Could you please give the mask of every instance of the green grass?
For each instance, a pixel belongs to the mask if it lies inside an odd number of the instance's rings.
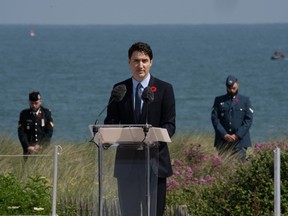
[[[249,149],[248,156],[249,161],[243,165],[228,152],[223,157],[219,157],[213,146],[214,133],[182,133],[175,136],[169,146],[172,163],[175,174],[168,179],[169,184],[168,191],[167,202],[169,205],[183,205],[187,204],[190,211],[196,215],[204,209],[213,211],[213,206],[209,206],[210,199],[215,201],[214,205],[218,205],[220,210],[222,207],[232,212],[235,207],[229,198],[237,194],[241,193],[244,201],[247,193],[261,198],[260,194],[270,194],[269,199],[265,200],[264,204],[259,205],[262,209],[274,202],[271,198],[271,183],[273,180],[266,170],[273,167],[273,155],[270,153],[257,159],[257,154],[258,148],[253,148]],[[59,146],[58,168],[58,177],[57,192],[58,198],[72,199],[84,198],[95,199],[98,194],[98,167],[97,163],[98,157],[96,144],[88,142],[78,143],[73,143],[61,141],[55,141],[46,149],[37,156],[29,158],[25,164],[23,163],[22,148],[18,140],[13,139],[6,136],[0,136],[0,160],[1,166],[0,171],[0,175],[4,175],[12,173],[23,182],[27,182],[30,176],[45,176],[50,182],[52,186],[53,174],[53,167],[54,145]],[[117,194],[116,185],[116,181],[113,175],[113,171],[116,148],[111,147],[107,150],[104,150],[103,157],[104,157],[103,168],[104,193],[108,199],[113,197]],[[286,138],[279,140],[275,140],[265,144],[270,147],[270,152],[277,146],[281,146],[281,151],[283,151],[283,162],[280,166],[286,166],[288,157],[284,154],[288,147],[288,140]],[[248,191],[245,187],[247,181],[254,184],[249,188],[261,188],[261,193]],[[263,181],[262,185],[252,179],[258,174]],[[245,177],[246,181],[238,181],[237,176]],[[283,181],[282,191],[287,191]],[[240,212],[246,207],[238,206]],[[250,200],[244,205],[251,206]],[[268,182],[270,182],[268,186],[264,185]],[[256,174],[251,175],[252,171]]]
[[[51,146],[50,146],[38,155],[34,157],[30,157],[24,165],[22,154],[22,149],[19,141],[5,136],[1,136],[0,139],[1,146],[0,155],[8,155],[6,156],[0,156],[0,164],[1,162],[0,174],[4,174],[13,173],[24,182],[28,176],[35,175],[39,175],[44,176],[50,180],[52,185],[53,175],[53,167],[54,145],[60,146],[59,150],[58,165],[58,196],[73,197],[85,196],[92,197],[98,190],[98,170],[97,161],[98,159],[97,148],[95,144],[89,142],[77,143],[71,143],[60,141],[54,141]],[[213,145],[213,134],[201,133],[197,134],[179,134],[175,136],[169,146],[172,163],[177,159],[181,159],[186,157],[183,153],[184,150],[192,146],[200,146],[201,152],[206,155],[212,154],[216,154]],[[103,153],[104,160],[103,173],[103,178],[107,186],[104,190],[104,194],[106,192],[112,196],[116,189],[111,190],[115,184],[115,180],[113,177],[113,169],[115,154],[115,148],[111,147]]]
[[[0,155],[8,155],[6,156],[0,156],[0,164],[1,162],[0,174],[5,174],[12,173],[25,182],[29,176],[36,175],[44,176],[50,180],[52,186],[53,174],[53,167],[54,145],[62,146],[59,148],[58,167],[58,195],[68,197],[78,197],[84,195],[93,195],[93,191],[97,188],[97,182],[94,177],[97,177],[96,168],[96,148],[94,144],[90,143],[64,143],[66,142],[58,143],[54,142],[54,143],[38,155],[34,157],[30,157],[25,164],[24,162],[22,152],[22,148],[18,141],[8,138],[1,137],[1,146]]]

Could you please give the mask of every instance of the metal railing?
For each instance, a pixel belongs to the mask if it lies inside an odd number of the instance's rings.
[[[56,210],[57,208],[57,185],[58,167],[58,161],[59,149],[63,150],[61,149],[63,148],[59,145],[55,145],[54,148],[54,153],[53,174],[53,187],[52,204],[52,210],[51,215],[53,216],[57,216]],[[36,154],[32,154],[34,155],[25,155],[25,157],[50,157],[53,155]],[[0,157],[23,157],[23,155],[0,155]]]

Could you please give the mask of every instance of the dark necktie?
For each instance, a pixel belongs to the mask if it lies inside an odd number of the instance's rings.
[[[135,95],[135,111],[136,123],[139,123],[141,114],[141,87],[142,87],[141,83],[138,83],[136,88]]]

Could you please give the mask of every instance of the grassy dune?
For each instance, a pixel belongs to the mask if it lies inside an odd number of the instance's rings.
[[[219,157],[213,146],[214,134],[210,133],[185,133],[174,136],[169,146],[173,167],[174,175],[168,179],[167,185],[168,189],[167,200],[167,205],[173,207],[181,205],[186,205],[191,215],[204,215],[200,213],[204,211],[209,215],[215,210],[215,206],[220,215],[224,215],[228,212],[234,212],[236,206],[239,212],[248,211],[257,211],[262,216],[264,211],[267,215],[271,215],[273,207],[273,176],[269,174],[273,169],[273,154],[265,154],[261,157],[256,156],[264,146],[272,152],[275,147],[280,147],[283,154],[283,169],[286,170],[286,163],[288,156],[285,152],[288,148],[288,143],[287,139],[277,140],[259,144],[249,150],[247,154],[249,161],[242,166],[237,159],[228,152],[225,156]],[[90,142],[77,143],[73,143],[61,141],[55,141],[49,147],[39,154],[29,157],[28,161],[24,163],[21,146],[18,140],[13,139],[6,136],[0,136],[0,160],[1,166],[0,171],[0,175],[12,173],[23,183],[27,182],[30,176],[44,176],[52,186],[53,174],[53,164],[54,148],[57,144],[59,150],[58,163],[58,171],[57,198],[71,199],[75,200],[84,199],[90,200],[89,203],[96,201],[98,196],[98,151],[96,145]],[[116,148],[111,147],[103,151],[103,176],[104,186],[103,193],[108,200],[112,200],[117,193],[116,186],[116,180],[113,176],[115,153]],[[239,206],[237,202],[233,202],[235,193],[239,199],[240,193],[243,204]],[[286,191],[286,181],[283,180],[282,190]],[[255,206],[255,198],[261,201]],[[284,171],[282,179],[287,179],[285,173]],[[286,201],[282,204],[286,207]],[[261,193],[257,190],[261,189]],[[284,196],[283,200],[287,200]],[[248,194],[252,195],[247,197]]]
[[[50,180],[52,185],[53,175],[53,167],[54,145],[60,146],[58,149],[59,153],[58,162],[58,195],[67,197],[92,196],[97,193],[98,185],[98,168],[97,164],[98,158],[98,153],[96,145],[90,142],[76,143],[70,143],[62,141],[54,141],[51,146],[44,150],[40,154],[31,156],[24,165],[22,154],[22,149],[19,141],[5,136],[1,136],[0,139],[1,146],[0,151],[0,164],[1,162],[0,174],[12,173],[24,181],[31,175],[39,175],[44,176]],[[187,134],[175,135],[169,147],[172,160],[183,157],[183,151],[187,146],[198,143],[205,147],[205,151],[210,152],[214,151],[212,143],[214,137],[210,134],[199,134],[195,135]],[[112,147],[104,151],[103,155],[104,159],[103,176],[105,182],[110,181],[107,187],[107,190],[111,191],[115,184],[115,180],[113,177],[113,166],[115,155],[115,148]]]
[[[55,141],[46,149],[38,155],[30,157],[24,165],[22,154],[22,149],[19,141],[5,136],[0,136],[0,141],[1,145],[0,152],[0,164],[1,162],[0,174],[12,173],[24,181],[31,175],[40,175],[49,179],[52,186],[53,174],[53,167],[54,145],[59,145],[58,170],[58,197],[76,198],[82,196],[92,198],[98,193],[98,169],[97,162],[98,158],[96,145],[90,142],[76,143],[70,143],[62,141]],[[201,170],[198,171],[199,178],[208,175],[217,175],[220,171],[222,175],[230,175],[237,163],[229,154],[221,158],[222,162],[220,167],[215,168],[215,157],[217,160],[217,153],[213,146],[213,142],[214,134],[210,133],[204,133],[190,134],[177,134],[169,145],[170,153],[172,161],[174,167],[176,167],[175,163],[180,160],[185,161],[189,160],[189,163],[201,164]],[[112,147],[103,152],[104,161],[103,172],[103,177],[105,184],[104,193],[108,196],[112,196],[116,193],[115,184],[115,180],[113,177],[113,172],[115,153],[116,148]],[[205,163],[201,163],[200,158],[204,156],[206,157]],[[211,157],[214,162],[209,162]]]

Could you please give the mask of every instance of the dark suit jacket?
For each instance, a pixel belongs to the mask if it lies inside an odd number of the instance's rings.
[[[239,136],[239,140],[235,144],[239,147],[247,147],[251,146],[251,142],[249,130],[252,124],[253,118],[253,111],[251,105],[250,99],[248,97],[238,94],[233,98],[227,94],[215,98],[213,108],[211,115],[212,124],[215,130],[215,141],[214,145],[217,147],[225,142],[223,138],[225,134],[235,134]]]
[[[166,128],[170,137],[172,137],[175,132],[175,100],[174,93],[172,85],[168,83],[151,76],[149,84],[150,87],[155,87],[154,98],[153,102],[148,105],[144,103],[142,109],[142,113],[140,123],[138,121],[138,124],[145,124],[147,119],[147,123],[152,125],[153,127],[157,127]],[[115,84],[114,87],[118,85],[122,84],[126,85],[127,91],[122,101],[118,102],[112,102],[108,107],[107,111],[107,115],[104,121],[105,124],[137,124],[135,120],[133,104],[133,88],[132,77],[122,82]],[[156,166],[158,168],[156,172],[159,177],[168,177],[172,175],[172,170],[169,152],[168,147],[166,143],[159,143],[159,154],[155,155],[159,161]],[[117,160],[120,160],[122,158],[136,159],[135,156],[137,153],[132,150],[122,149],[118,147],[116,156],[115,177],[126,170],[118,170],[117,164]],[[152,166],[152,170],[156,168]],[[148,112],[148,118],[147,115],[147,110]]]

